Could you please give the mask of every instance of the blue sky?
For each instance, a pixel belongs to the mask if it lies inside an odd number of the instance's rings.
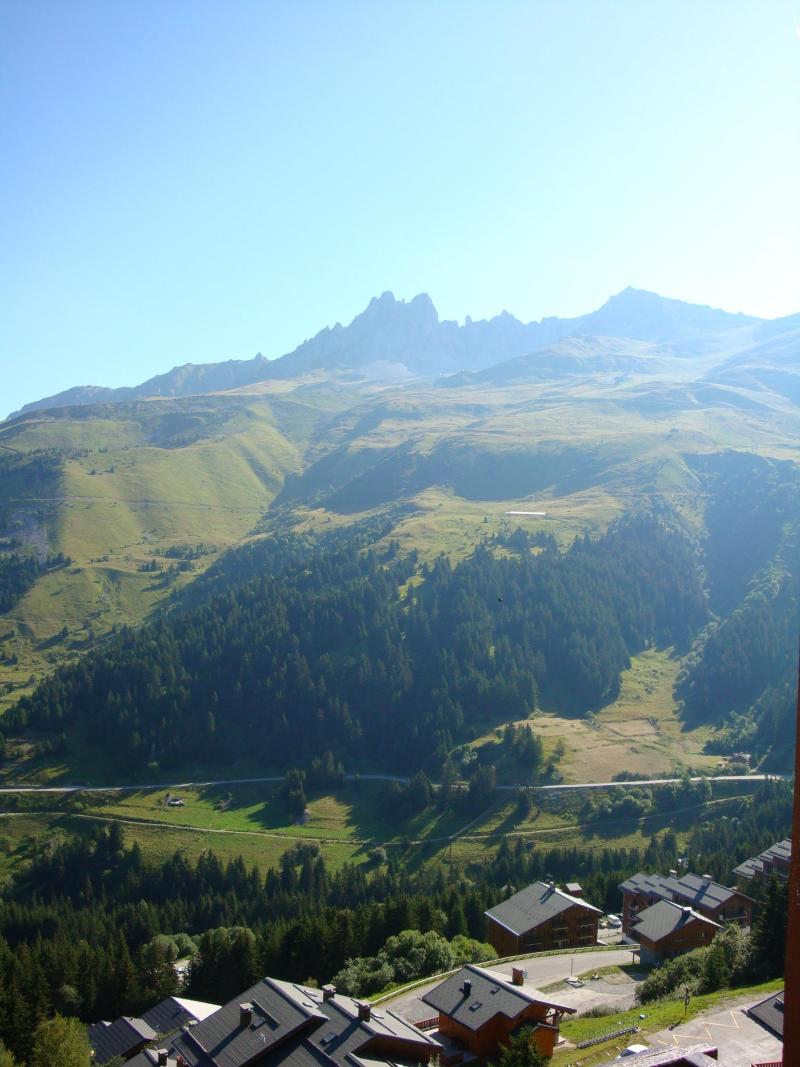
[[[427,290],[444,318],[488,317],[505,308],[524,320],[584,313],[629,284],[680,298],[771,317],[800,310],[800,125],[800,47],[794,6],[781,0],[529,0],[525,2],[280,0],[0,0],[0,111],[4,161],[0,171],[0,355],[3,389],[0,413],[74,384],[131,385],[176,364],[282,354],[325,325],[348,321],[385,288],[406,299]]]

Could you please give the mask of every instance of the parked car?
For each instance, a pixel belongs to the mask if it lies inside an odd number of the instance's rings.
[[[607,917],[608,922],[608,926],[614,929],[618,929],[622,927],[622,920],[618,915],[614,914],[609,914]]]

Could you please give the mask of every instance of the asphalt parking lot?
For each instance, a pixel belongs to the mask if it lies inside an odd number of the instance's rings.
[[[782,1042],[754,1020],[745,1014],[745,1009],[763,1000],[763,995],[756,998],[751,997],[746,1000],[731,1000],[725,1007],[697,1017],[688,1023],[679,1025],[672,1030],[661,1031],[645,1040],[650,1047],[691,1044],[701,1041],[709,1041],[719,1048],[719,1062],[727,1067],[751,1067],[752,1063],[780,1060],[782,1053]]]

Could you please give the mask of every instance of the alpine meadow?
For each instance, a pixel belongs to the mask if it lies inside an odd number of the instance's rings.
[[[773,1067],[800,1064],[800,789],[796,780],[800,587],[800,230],[797,212],[797,19],[784,0],[646,4],[625,0],[462,0],[133,2],[0,0],[0,107],[6,152],[1,172],[0,457],[0,1067]]]

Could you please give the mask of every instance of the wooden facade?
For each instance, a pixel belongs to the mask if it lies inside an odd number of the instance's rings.
[[[490,915],[487,915],[487,939],[500,957],[561,948],[590,946],[597,943],[598,925],[598,912],[576,902],[559,913],[520,933],[516,933],[504,926]]]
[[[512,1034],[517,1028],[526,1023],[535,1025],[531,1038],[544,1055],[551,1056],[558,1038],[561,1013],[544,1004],[533,1003],[529,1005],[513,1019],[501,1014],[496,1015],[477,1030],[472,1030],[444,1014],[440,1014],[438,1028],[441,1034],[454,1040],[480,1058],[485,1060],[495,1058],[500,1046],[508,1044]]]
[[[719,931],[717,927],[711,925],[699,919],[693,919],[655,941],[643,935],[639,936],[634,930],[633,936],[637,938],[641,947],[641,962],[664,960],[700,947],[707,947]]]
[[[752,925],[753,900],[735,890],[729,900],[716,907],[705,907],[700,904],[693,904],[694,911],[723,926],[734,921],[746,929]],[[623,893],[622,924],[623,934],[633,936],[633,928],[641,912],[661,900],[670,898],[655,893],[641,892],[632,892],[626,889]],[[681,906],[683,901],[675,901]]]

